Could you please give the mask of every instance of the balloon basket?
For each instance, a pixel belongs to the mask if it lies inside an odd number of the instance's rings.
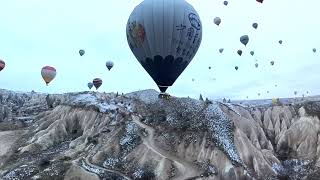
[[[161,92],[158,96],[159,99],[162,99],[169,100],[171,96],[169,95],[171,94]]]

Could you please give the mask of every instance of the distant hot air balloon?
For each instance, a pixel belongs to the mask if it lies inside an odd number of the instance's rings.
[[[194,77],[192,80],[193,81],[195,81]]]
[[[219,17],[215,17],[214,20],[214,22],[218,27],[221,23],[221,18]]]
[[[253,23],[252,26],[255,30],[256,29],[258,28],[258,23]]]
[[[259,65],[258,64],[257,62],[255,65],[255,66],[257,69]]]
[[[219,51],[221,53],[223,53],[224,49],[222,48],[220,48]]]
[[[199,16],[193,7],[186,0],[165,0],[159,1],[149,0],[145,0],[135,7],[128,20],[126,31],[128,43],[134,55],[140,63],[156,83],[163,94],[168,87],[172,86],[176,80],[189,64],[195,55],[200,45],[202,38],[202,26]]]
[[[242,50],[238,50],[237,52],[240,57],[242,54]]]
[[[102,84],[104,82],[99,78],[95,78],[93,81],[93,84],[95,87],[97,91],[98,89]]]
[[[106,66],[108,69],[110,71],[114,65],[115,64],[111,61],[107,61],[106,64]]]
[[[250,97],[246,96],[247,99]]]
[[[277,87],[277,84],[274,86]]]
[[[254,51],[250,51],[250,53],[253,57],[254,54]]]
[[[48,66],[46,66],[42,68],[41,73],[42,77],[44,80],[47,86],[55,77],[56,75],[56,69],[54,67]]]
[[[279,40],[279,44],[282,44],[284,42],[281,40]]]
[[[224,5],[227,6],[228,5],[228,1],[224,1]]]
[[[262,3],[263,3],[263,0],[256,0],[257,2]]]
[[[297,91],[294,91],[294,95],[297,95]]]
[[[249,40],[249,36],[248,35],[244,35],[240,37],[240,42],[246,46],[248,44]]]
[[[90,81],[87,85],[90,90],[93,86],[93,83],[91,82]]]
[[[240,68],[237,66],[235,66],[235,70],[238,70]]]
[[[258,97],[259,96],[262,94],[258,93]]]
[[[83,56],[85,54],[85,50],[82,49],[80,50],[79,51],[80,56]]]
[[[315,53],[316,52],[316,48],[313,48],[313,52]]]
[[[210,69],[211,69],[211,66],[207,67]]]
[[[2,71],[5,67],[5,62],[4,61],[0,59],[0,71]]]
[[[274,61],[272,61],[269,63],[273,66],[274,65]]]
[[[269,93],[269,91],[266,92]]]

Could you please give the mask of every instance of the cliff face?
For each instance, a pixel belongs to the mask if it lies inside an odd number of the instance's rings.
[[[0,179],[140,179],[276,179],[280,178],[301,179],[310,179],[319,177],[320,155],[320,126],[319,122],[320,108],[320,101],[316,98],[310,98],[290,103],[285,103],[281,106],[262,105],[256,104],[250,106],[250,102],[245,102],[246,106],[239,104],[226,104],[208,101],[204,102],[188,98],[172,98],[168,100],[157,99],[158,93],[152,89],[123,95],[89,92],[50,95],[35,93],[22,93],[0,90]]]

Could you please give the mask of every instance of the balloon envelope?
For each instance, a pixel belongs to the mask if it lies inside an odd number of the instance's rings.
[[[313,48],[313,52],[315,53],[316,52],[316,48]]]
[[[235,70],[238,70],[239,67],[237,66],[235,66]]]
[[[54,67],[48,66],[46,66],[42,68],[41,73],[42,77],[44,80],[47,86],[55,77],[56,75],[56,69]]]
[[[263,0],[256,0],[257,2],[262,3],[263,3]]]
[[[240,42],[246,46],[248,44],[249,40],[249,36],[248,35],[244,35],[240,37]]]
[[[98,89],[102,84],[104,82],[99,78],[95,78],[93,81],[93,84],[95,87],[97,91]]]
[[[279,40],[279,44],[282,44],[284,42],[281,40]]]
[[[274,65],[274,61],[272,61],[269,63],[273,66]]]
[[[228,5],[228,1],[224,1],[224,5],[227,6]]]
[[[110,71],[114,65],[115,64],[111,61],[107,61],[106,64],[106,66],[108,69]]]
[[[242,50],[238,50],[237,52],[240,57],[242,54]]]
[[[252,51],[249,53],[253,56],[254,55],[254,51]]]
[[[0,59],[0,71],[2,71],[5,67],[5,62],[4,61]]]
[[[222,48],[220,48],[219,51],[221,53],[225,50]]]
[[[221,23],[221,18],[220,17],[216,17],[215,19],[214,17],[214,22],[218,27]]]
[[[86,52],[82,49],[80,50],[79,51],[80,56],[83,56],[85,53]]]
[[[258,68],[258,63],[257,64],[256,62],[255,67]]]
[[[87,85],[90,90],[93,86],[93,83],[91,82],[90,81]]]
[[[165,92],[168,87],[172,85],[189,64],[195,55],[200,45],[202,38],[202,26],[199,16],[193,7],[189,3],[184,0],[144,0],[134,9],[129,18],[126,29],[127,40],[132,52],[140,63],[156,83],[158,86],[161,92]]]

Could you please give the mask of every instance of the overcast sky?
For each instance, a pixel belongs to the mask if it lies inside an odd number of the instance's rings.
[[[258,3],[254,0],[229,0],[228,6],[223,6],[223,0],[188,0],[198,12],[202,21],[203,31],[202,43],[195,57],[173,86],[166,91],[176,96],[185,96],[198,97],[200,93],[204,96],[213,98],[226,97],[234,99],[245,99],[248,95],[250,99],[280,97],[292,97],[295,90],[302,95],[308,91],[313,95],[320,94],[320,41],[319,0],[265,0],[263,4]],[[128,92],[145,89],[158,89],[155,83],[135,58],[127,44],[126,33],[126,24],[129,16],[135,6],[139,4],[142,0],[117,0],[112,2],[104,0],[27,0],[1,0],[0,5],[0,58],[6,62],[6,68],[0,72],[0,88],[22,91],[32,91],[51,93],[60,93],[78,91],[86,91],[88,82],[97,77],[102,78],[104,82],[99,91],[112,92]],[[47,87],[44,83],[40,74],[41,68],[46,65],[54,66],[57,70],[57,76]],[[248,34],[251,39],[246,48],[238,41],[242,34]],[[112,60],[115,64],[111,72],[107,71],[104,63],[108,60]],[[212,21],[217,16],[221,17],[222,22],[218,28]],[[78,52],[82,47],[87,53],[80,58]],[[256,22],[260,25],[257,30],[252,28],[252,22]],[[240,57],[236,54],[238,49],[242,49],[244,54]],[[254,58],[249,54],[252,49],[256,52]],[[224,48],[223,55],[218,52],[218,48]],[[255,68],[256,59],[259,64],[259,68]],[[275,61],[275,66],[270,65],[271,60]],[[312,52],[312,48],[317,48],[317,53]],[[234,66],[239,66],[239,70],[235,71]],[[282,45],[278,43],[280,39],[284,41]],[[261,92],[261,96],[256,95]]]

